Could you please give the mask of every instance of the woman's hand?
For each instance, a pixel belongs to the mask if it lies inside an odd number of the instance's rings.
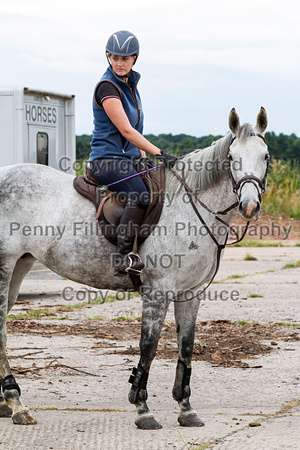
[[[161,154],[154,155],[156,156],[154,157],[162,161],[167,168],[172,168],[176,162],[178,158],[177,157],[166,152],[161,150]]]

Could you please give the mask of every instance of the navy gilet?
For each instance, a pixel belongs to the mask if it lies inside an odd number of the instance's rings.
[[[140,74],[131,70],[129,77],[129,85],[122,78],[115,75],[110,66],[106,71],[95,88],[93,100],[94,129],[91,144],[91,151],[89,160],[92,161],[98,158],[120,158],[137,159],[141,157],[141,153],[137,148],[123,137],[117,128],[108,117],[104,109],[96,102],[95,95],[97,88],[101,82],[108,81],[116,86],[120,94],[122,105],[131,125],[142,135],[143,129],[143,114],[141,101],[137,87],[138,82],[140,78]]]

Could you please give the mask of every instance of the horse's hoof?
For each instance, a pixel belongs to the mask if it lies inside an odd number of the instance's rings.
[[[155,419],[153,416],[144,416],[146,417],[140,416],[142,417],[138,417],[135,421],[136,426],[140,429],[151,430],[157,429],[161,429],[162,427]]]
[[[190,414],[183,414],[178,417],[178,421],[181,426],[190,427],[201,427],[205,425],[203,421],[200,419],[196,413],[192,413]]]
[[[12,413],[12,409],[7,405],[5,404],[0,406],[0,417],[11,417]]]
[[[37,422],[31,415],[29,411],[28,410],[24,410],[13,415],[12,418],[14,424],[23,425],[29,425],[36,424]]]

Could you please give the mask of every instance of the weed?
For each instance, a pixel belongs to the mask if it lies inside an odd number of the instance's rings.
[[[69,316],[57,317],[56,316],[57,313],[65,312],[69,312],[83,308],[89,307],[93,304],[101,304],[105,302],[110,302],[116,300],[116,296],[111,295],[103,299],[99,297],[96,300],[88,302],[83,302],[72,305],[65,305],[54,308],[52,310],[48,309],[32,310],[25,313],[21,313],[14,315],[7,315],[8,319],[13,319],[20,320],[27,319],[31,318],[40,319],[46,318],[47,320],[57,318],[55,319],[64,320],[69,319]]]
[[[118,317],[112,319],[112,321],[122,321],[133,322],[131,321],[135,320],[129,317],[122,316],[118,316]]]
[[[240,325],[245,325],[249,324],[249,321],[243,320],[239,320],[236,322]]]
[[[7,315],[7,319],[24,320],[22,319],[28,318],[28,317],[27,313],[20,313],[15,315],[11,314]]]
[[[253,256],[252,256],[248,253],[247,253],[244,259],[244,260],[249,261],[257,261],[257,258]]]
[[[52,319],[65,320],[70,318],[68,316],[56,317],[57,313],[66,312],[71,312],[78,309],[87,308],[94,304],[102,304],[108,302],[112,302],[117,300],[116,295],[110,295],[104,298],[99,297],[95,300],[88,302],[83,302],[72,305],[64,305],[51,309],[44,309],[32,310],[25,313],[20,313],[15,315],[11,314],[6,317],[9,319],[21,320],[30,318],[41,319],[45,318],[48,320]],[[120,318],[115,320],[141,320],[141,318],[133,319]],[[99,317],[88,319],[91,320],[104,320]],[[132,294],[137,294],[136,292]]]
[[[299,260],[295,263],[289,263],[282,267],[284,268],[281,269],[287,269],[296,268],[300,267],[300,260]]]
[[[263,208],[266,213],[274,215],[279,214],[285,214],[291,217],[296,217],[300,218],[300,197],[299,193],[300,185],[300,177],[299,179],[300,165],[298,161],[289,161],[273,160],[271,166],[270,172],[268,175],[268,185],[265,193],[263,196]]]
[[[287,322],[283,322],[281,323],[275,323],[274,325],[280,326],[293,327],[300,327],[300,323],[293,323]]]
[[[242,275],[234,274],[232,275],[228,277],[227,276],[227,280],[233,279],[237,279],[242,278],[247,275]]]
[[[36,310],[32,310],[25,313],[21,313],[14,315],[8,315],[7,317],[10,319],[16,319],[20,320],[29,318],[40,319],[46,317],[48,318],[46,319],[54,318],[55,316],[56,311],[54,310],[52,311],[48,309],[40,309]]]
[[[137,321],[139,322],[143,319],[140,317],[135,317],[137,318],[131,317],[119,316],[117,317],[112,319],[112,321],[124,321],[128,322]]]
[[[255,240],[251,241],[252,240],[246,240],[246,239],[237,244],[234,244],[233,247],[284,247],[284,245],[280,242],[269,242],[263,241],[265,242]]]
[[[215,444],[211,443],[207,442],[208,443],[196,444],[195,444],[188,448],[191,450],[204,450],[209,448],[213,448],[211,447]]]
[[[40,318],[40,316],[53,316],[53,312],[51,310],[47,309],[39,309],[37,310],[33,310],[28,312],[27,314],[29,317]]]

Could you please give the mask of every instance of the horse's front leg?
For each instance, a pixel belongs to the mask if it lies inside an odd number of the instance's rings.
[[[8,298],[9,286],[11,278],[11,274],[15,265],[11,263],[11,271],[8,263],[5,264],[2,258],[2,262],[0,266],[0,379],[1,383],[0,398],[0,417],[6,417],[12,415],[12,419],[15,424],[35,424],[36,422],[20,400],[21,391],[16,381],[11,372],[6,354],[6,337],[7,333],[6,328],[6,321],[8,309]]]
[[[143,299],[142,324],[141,328],[140,351],[140,360],[137,368],[134,368],[129,381],[132,385],[128,397],[130,403],[135,404],[137,411],[137,416],[135,423],[139,429],[157,429],[162,428],[148,408],[147,401],[147,383],[150,367],[156,353],[159,338],[163,322],[168,308],[169,302],[166,298],[159,300],[151,299],[148,294]]]
[[[191,370],[191,363],[194,343],[196,319],[200,301],[196,299],[190,301],[180,302],[180,297],[174,305],[177,335],[177,339],[179,350],[179,357],[176,370],[176,375],[173,390],[173,398],[178,401],[180,408],[180,413],[178,417],[178,421],[181,426],[203,426],[204,422],[199,418],[196,412],[191,406],[189,399],[191,394],[190,384]]]

